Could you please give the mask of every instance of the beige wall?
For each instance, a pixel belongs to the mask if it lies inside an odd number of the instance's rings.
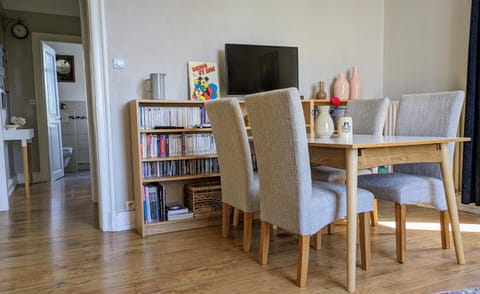
[[[225,42],[299,46],[299,92],[307,98],[314,96],[314,87],[320,79],[329,82],[341,72],[345,72],[358,64],[366,97],[381,97],[383,88],[383,1],[372,0],[354,1],[325,1],[305,0],[294,2],[282,0],[258,1],[233,1],[213,0],[200,3],[196,1],[105,0],[109,71],[109,94],[112,125],[113,144],[116,148],[114,156],[116,210],[125,211],[125,200],[132,198],[133,192],[131,177],[130,132],[127,102],[142,97],[142,82],[153,72],[166,72],[166,99],[188,99],[187,61],[193,60],[218,62],[222,74],[224,70],[223,54]],[[121,70],[112,69],[111,58],[123,58],[127,68]],[[224,75],[220,75],[220,84],[223,94],[225,90]]]
[[[407,93],[442,91],[460,89],[465,89],[466,85],[469,21],[471,0],[419,0],[415,1],[393,0],[385,0],[384,85],[384,95],[397,100],[402,94]]]

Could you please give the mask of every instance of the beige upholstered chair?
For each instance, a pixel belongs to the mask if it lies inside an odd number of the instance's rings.
[[[365,99],[351,100],[347,103],[345,115],[352,117],[353,125],[353,134],[378,135],[382,135],[387,115],[388,107],[390,102],[390,98],[384,98],[380,99]],[[314,166],[312,169],[312,179],[334,183],[345,184],[346,176],[346,170],[323,166]],[[371,218],[372,225],[376,225],[378,218],[377,206],[375,200]],[[358,170],[359,175],[372,173],[372,169]],[[329,231],[333,231],[333,227],[329,227]]]
[[[223,236],[227,237],[229,233],[229,224],[231,207],[244,211],[243,252],[249,252],[251,245],[252,223],[253,213],[259,210],[259,195],[258,178],[256,174],[253,170],[249,144],[241,110],[237,98],[222,98],[206,103],[207,114],[211,124],[216,144],[220,168],[222,193],[223,211]]]
[[[245,97],[255,147],[260,184],[260,208],[261,230],[259,260],[260,264],[266,264],[268,257],[270,226],[274,225],[299,235],[299,253],[297,267],[297,285],[301,287],[306,286],[308,267],[310,235],[315,234],[323,227],[336,219],[346,215],[346,189],[344,185],[335,184],[311,180],[310,164],[304,116],[297,88],[290,88],[249,95]],[[366,219],[369,215],[364,212],[372,211],[373,194],[358,188],[358,211],[361,215],[361,227],[359,231],[362,237],[370,233]],[[370,256],[369,251],[370,245],[369,238],[360,238],[367,241],[361,242],[362,258],[362,266],[368,269]]]
[[[397,165],[393,167],[393,173],[364,175],[358,177],[358,186],[373,192],[377,199],[395,202],[397,261],[403,264],[406,260],[406,204],[429,204],[440,211],[442,249],[450,248],[449,219],[441,173],[439,164],[433,163],[419,163],[412,164]],[[403,95],[400,100],[397,116],[395,135],[424,136],[439,136],[452,137],[456,135],[465,92],[459,91],[434,93]],[[450,143],[450,154],[453,159],[454,144]]]

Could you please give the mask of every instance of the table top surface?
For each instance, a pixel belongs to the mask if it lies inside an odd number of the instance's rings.
[[[5,141],[24,140],[28,140],[33,138],[34,136],[34,129],[16,129],[14,130],[3,130],[3,140]]]
[[[364,135],[354,135],[349,138],[339,138],[335,135],[327,139],[316,138],[308,136],[308,142],[309,146],[315,147],[338,148],[351,149],[364,148],[387,147],[398,146],[421,145],[455,142],[465,142],[470,141],[470,138],[462,137],[438,137],[416,136],[386,136]]]

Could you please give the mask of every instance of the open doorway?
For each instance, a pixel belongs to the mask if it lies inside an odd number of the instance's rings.
[[[57,59],[57,81],[61,122],[62,152],[64,172],[69,173],[85,172],[90,170],[88,122],[87,97],[85,73],[85,66],[83,48],[82,44],[63,42],[45,42],[55,50]]]
[[[58,78],[58,90],[62,136],[63,146],[61,155],[65,163],[64,167],[66,172],[72,173],[82,171],[88,171],[90,167],[88,123],[86,77],[84,55],[80,37],[64,35],[32,33],[32,45],[35,83],[36,103],[39,149],[39,178],[43,181],[51,180],[50,160],[52,156],[49,154],[50,138],[47,127],[49,119],[47,113],[46,101],[44,92],[45,82],[42,76],[41,60],[42,56],[41,44],[44,42],[56,50],[57,60],[67,60],[71,63],[72,71],[69,76],[59,69]]]

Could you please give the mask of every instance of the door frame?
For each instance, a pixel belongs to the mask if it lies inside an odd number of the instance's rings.
[[[43,91],[43,79],[41,66],[42,50],[41,42],[50,42],[48,41],[56,42],[75,43],[82,44],[82,38],[79,36],[42,33],[32,32],[32,45],[33,67],[35,91],[36,114],[37,118],[37,134],[39,149],[39,166],[40,170],[37,180],[41,182],[50,181],[49,143],[48,140],[46,102],[45,95]]]
[[[98,200],[99,226],[102,231],[117,231],[122,228],[117,228],[117,213],[115,207],[115,194],[113,160],[112,127],[110,109],[108,69],[107,52],[105,6],[105,0],[88,0],[84,1],[79,1],[81,18],[83,40],[85,49],[86,71],[90,73],[90,82],[87,78],[87,91],[91,91],[91,99],[89,103],[89,116],[92,117],[92,131],[89,136],[91,140],[90,146],[92,146],[91,151],[93,161],[95,165],[91,167],[94,183],[92,191]]]

